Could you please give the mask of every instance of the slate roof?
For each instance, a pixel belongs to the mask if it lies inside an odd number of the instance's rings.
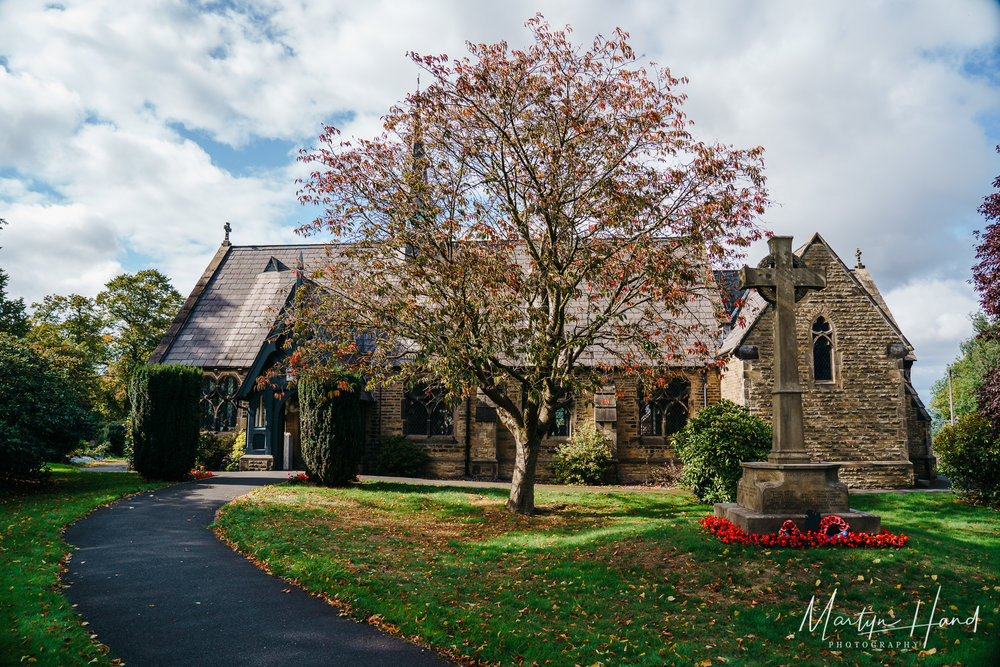
[[[296,245],[222,246],[151,358],[152,363],[182,364],[203,367],[247,368],[252,364],[257,353],[263,345],[279,311],[289,297],[297,278],[294,268],[298,265],[300,254],[307,269],[326,259],[326,246],[321,244]]]
[[[882,316],[888,325],[911,352],[907,356],[908,361],[917,359],[912,353],[913,347],[903,334],[888,308],[886,303],[867,270],[862,267],[853,270],[847,267],[836,253],[819,234],[815,233],[807,243],[793,252],[800,257],[815,243],[819,243],[830,253],[832,257],[870,300],[871,304]],[[743,342],[760,317],[769,305],[757,291],[752,289],[746,291],[745,304],[733,317],[731,330],[724,339],[716,356],[732,354]]]
[[[249,368],[263,345],[280,310],[290,295],[295,283],[300,253],[306,273],[321,263],[330,261],[325,244],[296,245],[222,246],[211,262],[151,359],[151,363],[172,363],[210,368],[216,367],[239,369]],[[700,324],[708,333],[689,333],[679,341],[681,348],[692,348],[700,340],[711,350],[715,343],[714,333],[717,328],[718,293],[713,285],[696,291],[676,322],[689,331]],[[613,364],[618,357],[613,351],[595,345],[579,359],[583,365]],[[709,360],[689,354],[676,363],[681,366],[701,366]],[[517,263],[527,267],[527,254],[517,253]],[[337,246],[330,246],[334,258],[338,253]],[[576,313],[583,316],[583,309],[577,307]]]

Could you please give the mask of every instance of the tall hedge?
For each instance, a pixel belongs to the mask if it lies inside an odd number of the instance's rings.
[[[364,429],[359,392],[356,385],[346,390],[344,382],[303,379],[299,383],[299,394],[302,456],[310,477],[320,484],[327,486],[342,486],[354,479],[362,452]]]
[[[199,400],[201,392],[202,372],[200,368],[178,365],[144,365],[137,368],[132,377],[130,391],[133,456],[132,465],[143,476],[151,479],[182,480],[194,465],[199,440],[200,424]]]

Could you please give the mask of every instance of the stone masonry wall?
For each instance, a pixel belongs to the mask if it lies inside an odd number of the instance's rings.
[[[745,365],[743,361],[731,355],[727,360],[726,365],[723,370],[720,386],[721,393],[721,397],[739,405],[746,405],[747,401],[747,389],[745,379]]]
[[[903,361],[889,356],[886,347],[900,339],[845,269],[822,243],[813,243],[804,258],[808,267],[826,271],[827,288],[810,293],[796,305],[797,340],[800,351],[799,374],[803,395],[805,441],[814,461],[842,462],[841,478],[853,488],[897,487],[912,486],[913,467],[908,458]],[[769,309],[758,320],[744,342],[759,347],[760,359],[730,365],[727,370],[742,377],[723,381],[728,391],[742,383],[751,412],[767,420],[771,419],[773,375],[772,371],[773,347],[772,340],[773,312]],[[812,323],[821,315],[833,326],[834,352],[834,381],[829,383],[814,382],[812,366]]]
[[[500,421],[491,415],[489,402],[483,397],[473,397],[456,406],[454,416],[455,429],[452,436],[407,436],[432,456],[428,476],[444,478],[466,475],[466,429],[469,429],[469,471],[473,476],[506,479],[512,477],[515,458],[514,437]],[[633,483],[646,481],[653,467],[663,465],[676,459],[668,437],[639,437],[638,432],[638,385],[634,378],[619,376],[615,381],[617,400],[617,421],[605,425],[613,430],[616,458],[616,481]],[[372,461],[381,438],[388,435],[402,435],[401,403],[404,394],[400,386],[383,388],[377,393],[368,440],[370,444],[366,459]],[[689,412],[693,415],[704,406],[718,403],[721,393],[719,372],[714,371],[689,370],[682,372],[691,384],[689,398]],[[570,437],[550,437],[543,441],[536,472],[538,481],[552,480],[552,457],[560,445],[568,441]],[[595,418],[593,396],[587,396],[575,402],[571,411],[571,432]]]

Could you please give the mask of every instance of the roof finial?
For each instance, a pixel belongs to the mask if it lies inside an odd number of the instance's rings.
[[[862,254],[860,248],[857,248],[855,254],[857,259],[857,263],[855,268],[865,268],[865,266],[862,262],[861,258]]]
[[[222,245],[227,246],[231,245],[230,240],[231,224],[227,221],[224,225],[225,236]]]

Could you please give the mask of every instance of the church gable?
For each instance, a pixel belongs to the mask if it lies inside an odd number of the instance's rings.
[[[826,288],[808,293],[796,306],[796,336],[799,352],[799,379],[803,394],[806,445],[814,460],[842,462],[841,477],[852,486],[906,486],[912,484],[913,466],[909,459],[907,409],[910,402],[907,392],[906,359],[912,349],[880,297],[872,294],[864,283],[872,281],[865,270],[863,282],[839,257],[818,234],[796,252],[809,267],[826,273]],[[741,312],[743,323],[736,322],[719,352],[728,361],[722,383],[723,397],[749,406],[752,412],[770,421],[772,408],[773,310],[755,291],[749,292]],[[753,356],[739,353],[755,347]]]
[[[255,246],[224,246],[212,262],[165,338],[150,360],[155,363],[176,363],[206,368],[247,369],[265,342],[277,315],[294,287],[298,275],[289,267],[300,265],[314,266],[327,259],[327,248],[323,245]]]

